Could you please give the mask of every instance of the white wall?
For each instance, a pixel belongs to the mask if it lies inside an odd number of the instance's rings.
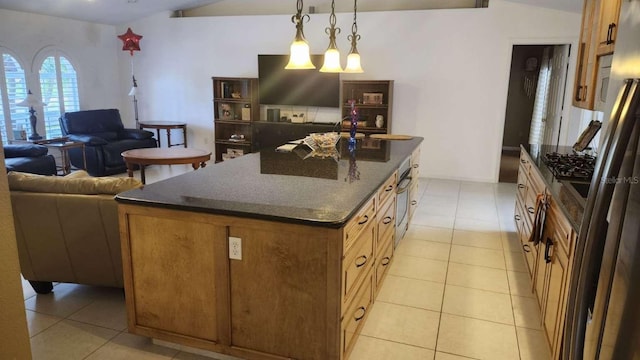
[[[496,0],[492,0],[489,9],[475,9],[369,12],[358,14],[359,33],[363,36],[358,46],[363,58],[364,74],[341,75],[343,79],[394,79],[395,87],[392,132],[424,136],[422,161],[425,165],[424,176],[482,181],[497,181],[512,45],[517,44],[532,44],[577,42],[580,25],[580,14],[559,11]],[[140,120],[182,120],[188,123],[190,142],[194,147],[213,149],[211,76],[236,76],[257,77],[257,54],[286,54],[295,31],[289,15],[175,18],[163,13],[117,28],[110,26],[4,10],[0,10],[0,46],[10,48],[24,64],[31,64],[40,49],[49,46],[59,47],[78,65],[82,109],[118,107],[127,126],[133,126],[133,106],[127,94],[131,84],[131,60],[139,83]],[[322,53],[329,42],[323,30],[328,24],[327,14],[312,14],[310,23],[305,24],[305,32],[313,53]],[[121,50],[121,41],[115,36],[124,32],[128,26],[144,37],[140,42],[141,50],[132,56]],[[352,20],[351,13],[341,13],[336,15],[343,32],[337,40],[344,57],[350,46],[346,38]],[[571,107],[567,107],[567,119],[580,119]],[[574,67],[569,70],[570,89]]]
[[[422,11],[369,12],[358,14],[358,28],[362,38],[358,46],[363,59],[364,74],[352,75],[343,74],[342,79],[395,79],[392,132],[424,136],[423,152],[424,176],[481,181],[497,181],[510,65],[511,48],[514,43],[526,44],[578,42],[581,16],[577,14],[493,0],[489,9],[426,10]],[[142,50],[135,55],[136,76],[140,81],[140,111],[142,120],[183,120],[189,123],[189,142],[195,147],[213,149],[212,101],[211,76],[236,76],[257,77],[257,54],[286,54],[295,31],[289,16],[279,15],[184,18],[172,18],[166,13],[147,18],[130,25],[135,32],[144,36],[140,43]],[[323,53],[328,41],[323,29],[329,24],[326,14],[314,14],[305,26],[305,34],[310,44],[312,53]],[[337,42],[344,56],[350,47],[345,36],[350,31],[351,14],[337,14],[339,26],[344,29]],[[127,74],[121,81],[131,83]],[[124,62],[128,55],[121,54],[120,60]]]
[[[35,92],[39,93],[38,74],[40,64],[35,62],[41,50],[49,47],[53,47],[62,50],[76,68],[78,75],[81,109],[114,108],[119,108],[121,99],[119,78],[115,76],[120,70],[118,66],[118,51],[121,47],[121,42],[116,36],[115,27],[34,14],[4,10],[0,9],[0,46],[7,48],[18,58],[25,70],[29,87]],[[38,121],[39,133],[44,134],[44,122]]]

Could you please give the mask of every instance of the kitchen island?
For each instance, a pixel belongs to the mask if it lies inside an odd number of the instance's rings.
[[[343,138],[336,148],[340,159],[313,157],[301,150],[283,154],[268,149],[117,195],[119,210],[129,332],[248,359],[346,359],[366,318],[393,254],[397,170],[400,164],[413,154],[413,162],[417,167],[421,137],[405,141],[359,141],[355,151],[350,153]]]

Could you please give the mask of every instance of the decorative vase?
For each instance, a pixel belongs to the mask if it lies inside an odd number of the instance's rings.
[[[382,128],[384,124],[384,119],[383,115],[377,115],[376,117],[375,124],[377,128]]]
[[[356,141],[356,136],[358,117],[358,110],[355,106],[355,102],[354,100],[350,100],[351,112],[350,110],[351,120],[350,132],[349,143],[349,149],[355,149]]]

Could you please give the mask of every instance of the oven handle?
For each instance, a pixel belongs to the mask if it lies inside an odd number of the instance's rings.
[[[401,194],[405,192],[409,189],[411,182],[411,177],[406,177],[398,184],[397,189],[397,194]]]

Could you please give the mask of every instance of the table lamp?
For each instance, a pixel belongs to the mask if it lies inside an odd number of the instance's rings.
[[[16,103],[16,106],[29,107],[30,119],[31,128],[32,134],[27,138],[30,140],[38,140],[43,138],[39,135],[36,128],[37,120],[35,113],[34,107],[43,106],[47,106],[40,99],[29,90],[28,89],[28,94],[26,98],[20,102]]]

